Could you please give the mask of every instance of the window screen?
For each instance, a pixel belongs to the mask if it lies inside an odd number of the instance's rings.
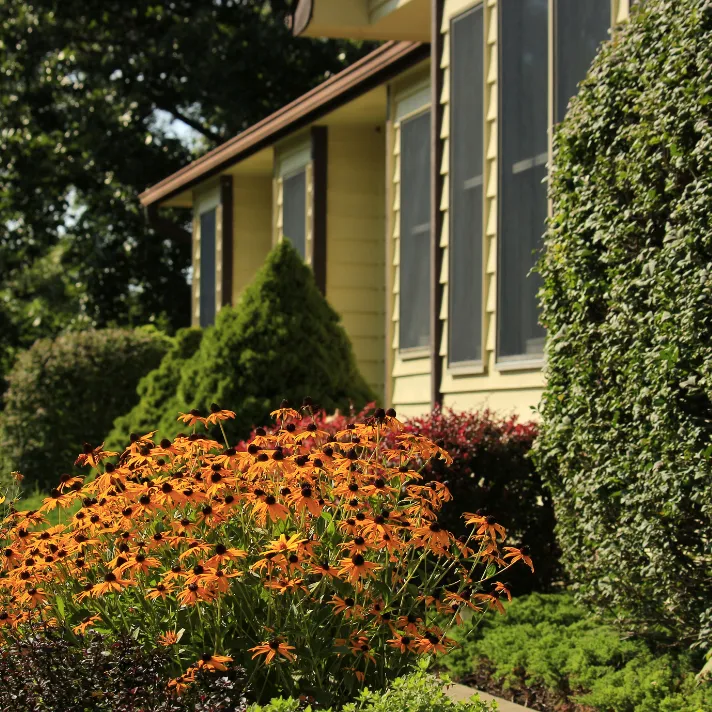
[[[498,281],[498,358],[541,356],[544,344],[544,331],[539,324],[536,294],[539,286],[538,276],[529,274],[536,260],[535,253],[541,246],[547,212],[546,186],[548,149],[548,0],[501,0],[500,107],[500,230],[498,252],[499,266]]]
[[[200,215],[200,326],[205,327],[214,323],[216,310],[216,208]]]
[[[561,122],[565,116],[569,100],[577,93],[578,83],[584,79],[602,41],[607,40],[611,17],[610,0],[556,0],[555,11],[556,44],[555,49],[555,83],[556,121]]]
[[[401,148],[400,279],[399,347],[403,349],[425,347],[430,344],[430,222],[431,218],[430,203],[430,127],[432,122],[428,111],[413,118],[403,121],[401,125]]]
[[[449,280],[449,340],[448,351],[450,364],[482,360],[482,278],[483,174],[484,167],[483,140],[484,105],[483,100],[483,12],[481,6],[453,20],[451,28],[451,89],[450,164],[451,170]]]
[[[302,258],[306,258],[306,170],[301,171],[283,179],[283,235],[290,240]]]

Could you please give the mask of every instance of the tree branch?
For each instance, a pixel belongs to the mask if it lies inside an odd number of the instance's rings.
[[[222,136],[218,133],[211,130],[197,121],[185,115],[177,109],[172,107],[168,107],[157,103],[156,105],[158,109],[165,111],[170,114],[176,119],[184,123],[217,145],[221,143],[223,140]]]

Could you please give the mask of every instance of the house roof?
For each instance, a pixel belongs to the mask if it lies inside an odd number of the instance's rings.
[[[156,205],[171,198],[205,180],[218,174],[228,167],[261,150],[287,135],[314,122],[330,112],[392,78],[401,72],[428,57],[430,50],[428,44],[413,42],[387,42],[368,55],[279,110],[141,193],[139,199],[143,206]]]

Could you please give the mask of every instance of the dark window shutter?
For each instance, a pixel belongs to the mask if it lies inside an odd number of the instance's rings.
[[[200,215],[200,326],[205,327],[214,323],[216,311],[216,208]]]

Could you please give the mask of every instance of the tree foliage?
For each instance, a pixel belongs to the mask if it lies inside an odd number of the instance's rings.
[[[368,47],[342,42],[293,38],[285,23],[290,0],[178,0],[164,4],[154,0],[85,2],[78,0],[7,0],[0,4],[0,72],[3,78],[0,107],[0,360],[10,361],[17,348],[29,346],[35,338],[55,335],[59,328],[135,324],[162,319],[175,328],[187,324],[189,299],[186,272],[190,259],[189,245],[170,242],[154,232],[145,222],[136,199],[141,191],[299,95],[366,52]],[[51,254],[60,267],[48,278],[35,266]],[[192,143],[175,130],[175,121],[193,131]],[[54,296],[63,297],[56,311]]]
[[[667,629],[679,643],[712,639],[712,124],[712,4],[706,0],[649,0],[600,54],[556,137],[551,189],[553,214],[541,263],[543,321],[548,330],[548,381],[541,408],[543,421],[537,458],[554,494],[559,536],[568,570],[582,597],[600,609],[617,610],[638,631]]]

